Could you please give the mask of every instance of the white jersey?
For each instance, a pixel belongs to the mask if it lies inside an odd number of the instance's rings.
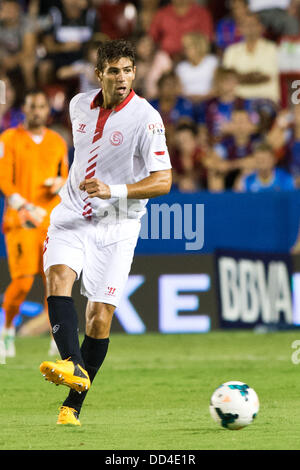
[[[160,114],[144,99],[138,96],[132,90],[126,99],[114,109],[105,109],[100,106],[102,99],[102,91],[98,89],[77,95],[70,101],[70,114],[75,152],[73,161],[67,181],[60,193],[63,204],[82,216],[86,218],[109,223],[112,216],[116,214],[117,218],[140,219],[145,212],[145,207],[148,201],[147,199],[138,200],[134,199],[123,200],[115,199],[103,200],[99,198],[87,198],[88,194],[79,189],[79,183],[85,179],[97,178],[106,184],[130,184],[138,182],[156,171],[170,169],[171,165],[165,137],[165,132]]]

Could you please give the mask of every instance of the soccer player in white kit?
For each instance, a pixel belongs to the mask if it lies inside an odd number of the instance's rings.
[[[39,368],[48,381],[70,387],[69,394],[61,407],[57,423],[80,425],[79,415],[84,398],[107,353],[111,323],[114,311],[118,305],[129,273],[140,229],[140,219],[145,212],[148,199],[169,193],[171,186],[171,167],[162,120],[158,112],[144,99],[136,95],[132,88],[136,68],[134,49],[130,42],[122,40],[105,41],[99,48],[97,66],[95,71],[102,88],[77,95],[70,101],[70,113],[75,151],[74,160],[66,183],[60,192],[61,203],[53,210],[44,249],[44,268],[47,284],[47,297],[53,336],[62,359],[56,362],[44,361]],[[74,307],[72,296],[72,286],[81,274],[81,293],[87,297],[85,337],[81,346],[79,342],[77,313]]]

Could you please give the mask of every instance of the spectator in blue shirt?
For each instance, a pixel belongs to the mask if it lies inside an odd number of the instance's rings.
[[[221,52],[230,45],[240,41],[242,38],[239,28],[240,21],[244,18],[248,11],[247,0],[230,0],[229,2],[230,14],[219,21],[216,26],[216,44],[218,48]]]
[[[291,175],[284,170],[276,167],[276,161],[273,149],[268,143],[260,143],[255,150],[254,155],[256,171],[242,178],[240,182],[240,190],[244,192],[260,192],[283,191],[289,191],[295,189],[294,181]]]
[[[158,82],[158,98],[150,101],[150,104],[160,113],[166,129],[166,137],[169,149],[172,150],[172,147],[175,146],[174,140],[175,128],[180,122],[188,122],[190,123],[194,121],[194,108],[192,102],[181,95],[181,84],[179,79],[173,70],[162,75]]]

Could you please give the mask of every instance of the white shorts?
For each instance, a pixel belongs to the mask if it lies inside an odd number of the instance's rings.
[[[111,224],[96,224],[81,217],[60,203],[52,212],[47,237],[45,243],[43,259],[45,272],[51,266],[61,264],[66,265],[76,272],[78,280],[82,273],[81,284],[81,293],[91,301],[107,303],[118,307],[130,270],[134,253],[140,230],[140,220],[125,220],[119,223]]]

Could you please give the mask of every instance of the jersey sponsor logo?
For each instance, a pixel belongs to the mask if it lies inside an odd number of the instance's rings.
[[[0,142],[0,158],[4,157],[4,142]]]
[[[106,290],[105,295],[115,297],[116,293],[116,288],[112,287],[107,287],[107,292]]]
[[[147,129],[148,127],[148,132],[152,135],[165,135],[165,130],[164,126],[162,122],[159,122],[155,123],[149,123]]]
[[[86,124],[79,124],[79,126],[77,130],[77,132],[84,133],[86,133],[85,127],[86,129]]]
[[[110,139],[110,143],[114,146],[118,146],[122,144],[124,139],[122,133],[118,131],[115,131],[111,134]]]

